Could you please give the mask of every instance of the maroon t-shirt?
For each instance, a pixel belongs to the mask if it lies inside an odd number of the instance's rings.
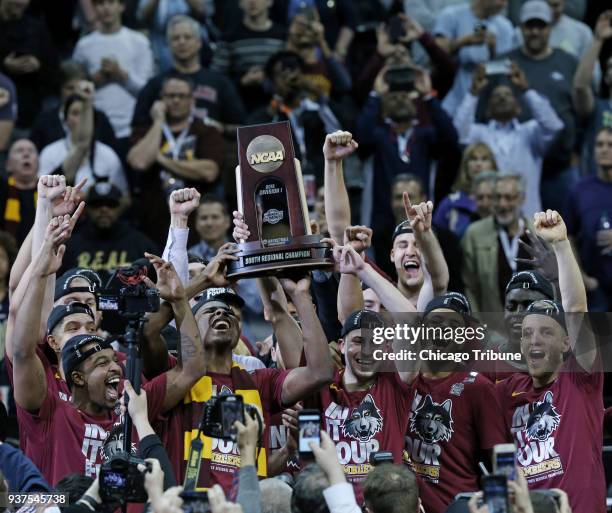
[[[242,396],[244,403],[256,406],[263,415],[266,431],[263,438],[265,447],[259,451],[258,462],[258,476],[267,477],[267,454],[270,436],[268,432],[271,415],[282,411],[282,386],[289,371],[281,371],[274,369],[258,369],[250,374],[235,364],[231,374],[208,373],[196,383],[185,397],[182,403],[172,410],[167,422],[161,423],[157,432],[161,434],[178,482],[183,483],[191,441],[195,437],[203,415],[203,404],[214,396],[226,394],[237,394]],[[233,477],[240,467],[240,457],[237,443],[208,437],[202,435],[201,439],[204,445],[197,489],[206,489],[218,483],[227,494],[231,490]]]
[[[478,474],[479,451],[491,449],[495,444],[504,443],[508,440],[500,407],[496,397],[494,385],[485,377],[475,372],[456,372],[445,378],[435,379],[418,376],[414,383],[415,389],[409,426],[406,432],[406,444],[405,461],[420,479],[420,497],[427,513],[443,513],[459,492],[479,491]]]
[[[513,435],[517,450],[517,464],[522,470],[531,489],[543,489],[558,488],[564,490],[568,495],[571,507],[575,513],[604,513],[606,509],[606,488],[602,457],[603,433],[603,374],[599,372],[589,373],[580,368],[574,357],[570,357],[556,380],[547,386],[535,389],[530,375],[516,374],[498,384],[496,388],[504,411],[505,420]]]
[[[26,454],[38,468],[49,483],[54,485],[67,474],[76,473],[96,477],[102,461],[102,446],[109,432],[120,419],[115,410],[102,417],[91,416],[75,408],[72,403],[59,399],[56,390],[48,389],[45,399],[37,414],[32,414],[17,406],[18,419],[20,430],[20,438],[28,440]],[[166,375],[162,374],[142,387],[146,392],[149,418],[154,419],[160,416],[166,389]]]
[[[279,412],[271,416],[269,430],[269,445],[270,455],[272,455],[279,450],[286,444],[289,432],[289,428],[282,422],[282,412]],[[301,467],[299,459],[299,454],[297,453],[290,455],[282,472],[286,472],[293,475],[300,471]]]
[[[379,451],[392,452],[396,464],[401,463],[403,450],[403,435],[406,431],[412,394],[411,387],[403,382],[397,373],[381,372],[372,386],[366,391],[347,392],[342,385],[343,370],[336,370],[331,384],[323,389],[313,401],[307,401],[304,407],[320,409],[324,428],[335,443],[339,461],[343,466],[347,480],[353,485],[358,503],[363,503],[362,483],[371,469],[369,461],[371,453]]]

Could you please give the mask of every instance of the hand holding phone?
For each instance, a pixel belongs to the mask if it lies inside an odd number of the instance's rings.
[[[319,446],[321,442],[320,436],[321,422],[321,416],[319,410],[301,410],[298,415],[298,426],[299,432],[298,445],[298,449],[301,458],[310,459],[314,457],[310,444],[313,443]]]
[[[508,482],[506,476],[493,474],[494,475],[482,476],[482,484],[484,496],[484,503],[488,509],[488,513],[511,513],[508,497]]]

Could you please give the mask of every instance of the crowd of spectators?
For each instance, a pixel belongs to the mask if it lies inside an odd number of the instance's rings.
[[[497,513],[481,475],[496,465],[494,446],[512,443],[516,454],[506,489],[513,513],[604,513],[607,499],[602,442],[612,431],[612,393],[608,393],[606,356],[583,314],[612,312],[612,6],[589,0],[0,0],[0,492],[69,493],[74,513],[113,511],[121,505],[107,501],[99,470],[122,446],[121,430],[130,414],[134,454],[140,456],[148,507],[154,513],[196,512],[192,497],[177,485],[194,480],[190,451],[202,440],[195,489],[207,489],[211,513],[446,513]],[[294,153],[300,164],[312,230],[330,245],[335,267],[308,273],[228,280],[226,267],[237,258],[235,245],[260,227],[246,225],[237,202],[238,127],[282,121],[290,125]],[[418,314],[421,325],[456,328],[488,327],[485,340],[434,341],[434,350],[460,353],[480,349],[499,355],[489,367],[420,361],[416,368],[379,366],[367,334],[389,325],[387,313]],[[138,328],[141,388],[129,383],[131,321],[108,308],[108,297],[136,279],[159,292],[161,307]],[[248,405],[230,440],[202,435],[209,400],[238,393]],[[320,444],[300,446],[299,412],[313,410],[320,416]]]

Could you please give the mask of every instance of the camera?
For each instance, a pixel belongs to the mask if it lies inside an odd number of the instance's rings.
[[[511,71],[511,61],[508,59],[491,60],[485,64],[485,73],[487,76],[496,75],[510,75]]]
[[[244,405],[242,396],[234,394],[226,394],[215,397],[204,403],[204,409],[202,421],[201,430],[206,436],[231,441],[236,440],[236,430],[233,424],[238,421],[245,424],[244,412],[245,408],[248,414],[257,419],[260,425],[260,435],[262,430],[261,418],[256,408],[250,405]]]
[[[395,15],[389,20],[388,29],[388,33],[391,44],[397,44],[406,34],[406,30],[404,26],[404,22],[399,15]]]
[[[183,491],[180,496],[183,500],[183,513],[209,513],[211,510],[208,498],[207,492],[188,491]]]
[[[121,314],[141,314],[158,311],[160,306],[159,290],[148,288],[143,280],[147,275],[147,270],[146,266],[141,267],[137,266],[117,269],[110,278],[104,290],[100,291],[98,298],[98,309],[104,311],[115,311]],[[119,283],[118,291],[110,285],[117,280]]]
[[[396,67],[388,70],[385,75],[385,80],[387,83],[391,92],[400,91],[410,92],[414,90],[415,86],[415,74],[413,69],[408,67]]]
[[[151,471],[151,467],[150,463],[123,452],[115,455],[101,466],[99,476],[100,496],[104,503],[145,503],[147,500],[147,493],[144,487],[144,473],[139,470],[137,465],[141,464],[145,466],[147,471]]]

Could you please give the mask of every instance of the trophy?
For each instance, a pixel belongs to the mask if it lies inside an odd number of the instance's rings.
[[[295,158],[289,121],[238,128],[239,165],[236,169],[236,181],[239,210],[242,214],[251,234],[248,240],[240,241],[236,255],[240,259],[229,263],[227,275],[231,278],[245,278],[282,273],[294,269],[332,268],[334,263],[329,244],[321,242],[322,236],[311,233],[300,163]]]

